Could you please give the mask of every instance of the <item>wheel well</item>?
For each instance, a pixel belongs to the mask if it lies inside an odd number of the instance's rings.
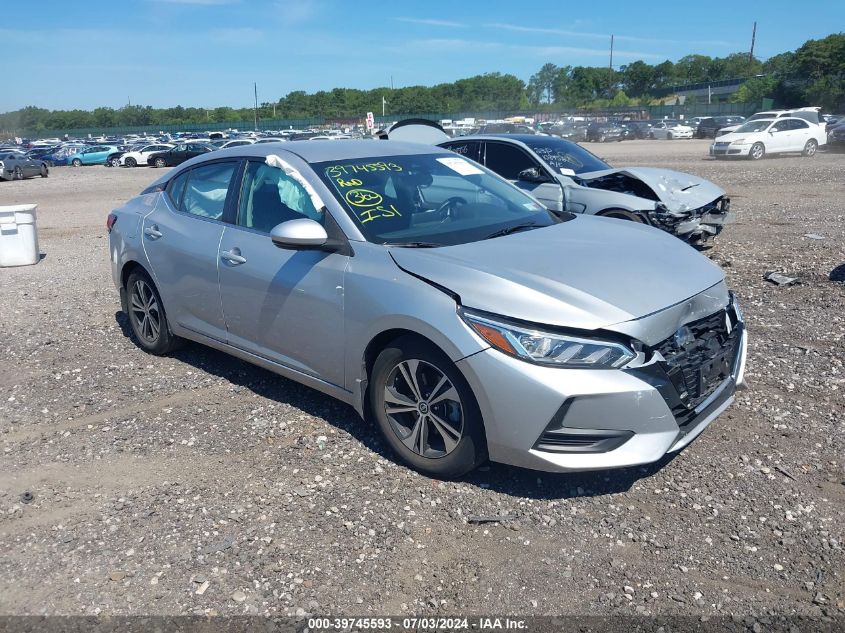
[[[404,336],[412,336],[437,347],[431,340],[413,331],[404,329],[391,329],[380,333],[371,340],[365,350],[364,356],[365,374],[368,378],[377,357],[389,344],[395,340]]]
[[[129,277],[135,270],[139,269],[145,272],[147,272],[142,265],[137,262],[133,261],[128,261],[123,267],[121,271],[121,286],[125,288]]]
[[[362,382],[362,387],[361,400],[365,417],[369,415],[369,392],[367,386],[371,372],[378,355],[394,341],[405,336],[410,336],[431,345],[437,349],[442,350],[438,345],[426,337],[414,331],[400,328],[397,328],[384,331],[375,336],[366,347],[363,360],[366,380]]]
[[[624,215],[635,216],[644,223],[648,223],[648,219],[639,212],[625,209],[618,207],[600,210],[594,215],[601,217],[606,217],[614,215]],[[629,220],[632,218],[624,218]]]

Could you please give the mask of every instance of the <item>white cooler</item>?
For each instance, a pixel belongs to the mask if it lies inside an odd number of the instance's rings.
[[[36,264],[40,258],[40,253],[38,243],[36,221],[36,211],[37,205],[32,204],[26,205],[0,206],[0,267],[22,266]]]

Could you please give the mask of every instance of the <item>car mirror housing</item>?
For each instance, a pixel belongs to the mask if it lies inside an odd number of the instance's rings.
[[[327,232],[321,224],[309,218],[302,218],[284,222],[277,225],[270,231],[270,236],[274,244],[279,248],[292,249],[320,248],[326,245],[328,238]]]
[[[517,179],[523,181],[538,183],[547,182],[549,180],[543,172],[537,167],[533,167],[523,170],[518,173]]]

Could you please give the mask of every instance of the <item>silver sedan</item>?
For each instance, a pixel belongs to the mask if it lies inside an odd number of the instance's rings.
[[[192,159],[164,176],[108,217],[113,278],[137,344],[152,354],[167,354],[187,339],[217,348],[342,400],[376,424],[398,456],[419,471],[439,478],[460,476],[488,459],[548,471],[591,470],[650,463],[687,445],[729,405],[743,380],[746,340],[743,317],[719,267],[673,236],[649,226],[547,210],[529,195],[474,162],[440,148],[401,142],[347,141],[343,143],[296,142],[238,147]]]

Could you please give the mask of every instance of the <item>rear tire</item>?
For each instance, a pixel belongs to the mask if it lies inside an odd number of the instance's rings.
[[[758,160],[762,159],[765,155],[765,146],[761,143],[758,142],[753,144],[750,150],[749,155],[749,160]]]
[[[164,355],[182,346],[183,340],[171,333],[161,298],[153,282],[147,273],[139,269],[130,274],[127,280],[126,289],[129,322],[135,341],[141,349],[151,354],[158,355]]]
[[[165,159],[161,158],[156,158],[154,161],[154,166],[158,168],[161,168],[166,167],[166,163]]]
[[[487,459],[486,439],[480,410],[470,387],[460,371],[444,353],[430,343],[413,336],[404,336],[394,341],[379,354],[370,373],[368,395],[372,416],[377,422],[386,441],[402,460],[421,473],[439,479],[456,478],[473,470]]]
[[[806,157],[812,157],[816,152],[818,148],[818,142],[814,139],[809,139],[806,143],[802,151],[802,155]]]
[[[18,166],[14,168],[14,169],[12,177],[13,180],[23,180],[24,176],[23,171],[21,167]]]
[[[668,132],[666,138],[668,140],[673,140],[673,134],[672,132]]]
[[[44,163],[42,163],[40,170],[40,176],[43,178],[47,178],[49,175],[49,170],[48,166]]]

